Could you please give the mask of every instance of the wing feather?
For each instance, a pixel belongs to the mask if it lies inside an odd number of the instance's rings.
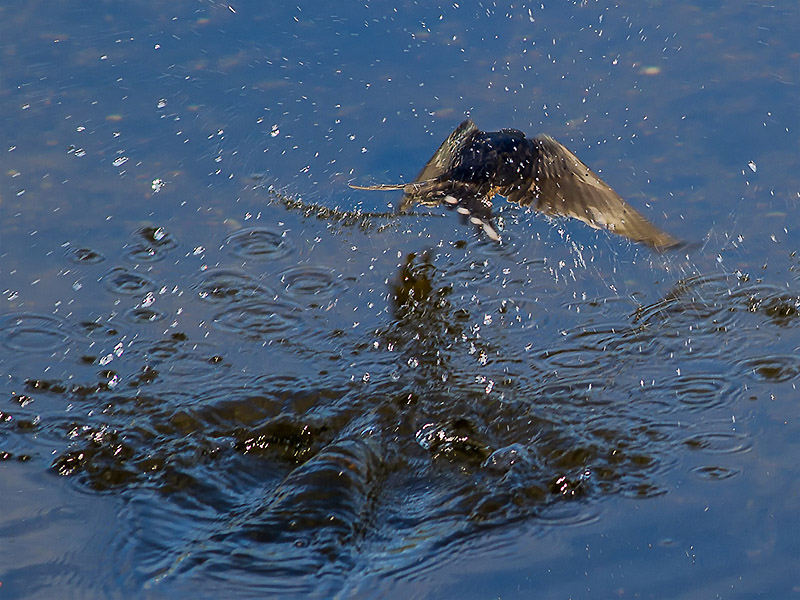
[[[534,138],[534,167],[532,171],[536,175],[528,185],[508,193],[508,200],[525,206],[529,205],[545,214],[576,218],[593,227],[606,229],[635,241],[645,243],[660,251],[677,246],[680,242],[665,232],[657,228],[625,201],[595,173],[567,148],[551,137],[543,135]]]
[[[451,172],[459,156],[471,139],[479,130],[472,120],[468,119],[462,122],[444,141],[415,178],[414,183],[437,181],[441,177]],[[417,203],[426,200],[430,203],[430,190],[426,190],[423,194],[406,191],[400,205],[400,210],[405,211]]]

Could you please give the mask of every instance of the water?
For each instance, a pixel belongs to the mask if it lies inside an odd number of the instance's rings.
[[[785,597],[797,592],[796,388],[800,367],[797,199],[796,6],[623,3],[341,6],[186,3],[170,6],[49,6],[0,9],[4,164],[0,201],[0,368],[1,590],[19,598],[208,596],[409,598]],[[400,195],[352,191],[346,183],[409,180],[466,114],[485,130],[512,127],[559,138],[657,225],[693,245],[663,256],[573,221],[551,220],[497,200],[503,245],[486,240],[442,208],[393,214]]]

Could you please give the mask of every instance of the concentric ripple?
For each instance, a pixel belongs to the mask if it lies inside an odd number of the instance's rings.
[[[150,226],[139,229],[136,233],[140,239],[126,247],[127,256],[135,261],[154,262],[164,259],[170,249],[177,247],[178,243],[175,236],[162,227],[156,227]]]
[[[692,473],[699,479],[713,481],[718,481],[727,479],[738,476],[741,472],[739,469],[732,469],[720,466],[712,465],[706,465],[692,469]]]
[[[751,446],[751,442],[744,434],[734,431],[724,431],[720,432],[707,432],[696,435],[689,438],[684,441],[685,445],[691,449],[710,454],[729,454],[747,451]]]
[[[280,280],[288,294],[302,298],[313,297],[321,299],[331,297],[339,287],[339,276],[333,269],[308,265],[302,265],[285,270],[280,276]]]
[[[76,264],[96,264],[102,262],[106,258],[100,251],[84,247],[78,248],[70,248],[67,253],[67,256],[70,261]]]
[[[116,267],[101,278],[104,284],[110,291],[121,294],[130,295],[137,294],[147,290],[153,289],[155,285],[153,281],[146,276],[130,269],[122,267]]]
[[[279,232],[266,228],[250,228],[240,230],[228,236],[224,242],[235,255],[252,260],[261,261],[274,260],[288,256],[294,249],[289,239]]]
[[[301,327],[302,323],[297,307],[277,301],[253,301],[232,306],[215,315],[213,322],[219,329],[240,334],[252,340],[265,341],[285,341],[298,332]]]
[[[134,324],[143,324],[152,323],[163,320],[167,315],[161,311],[149,307],[137,306],[128,310],[124,313],[126,320]]]
[[[800,373],[800,357],[793,355],[773,355],[767,356],[756,357],[739,362],[746,374],[760,380],[780,383],[788,381],[797,377]]]
[[[64,321],[56,316],[27,313],[7,315],[0,320],[0,328],[2,332],[2,345],[11,350],[23,352],[50,352],[63,346],[69,340],[69,335],[64,331]]]
[[[199,283],[195,287],[200,298],[210,303],[247,301],[252,298],[265,297],[270,295],[269,290],[263,286],[253,277],[242,271],[234,269],[216,269],[203,272]]]
[[[730,401],[731,387],[723,374],[705,373],[686,374],[676,378],[663,388],[665,394],[672,390],[676,393],[681,404],[698,409],[705,409]]]

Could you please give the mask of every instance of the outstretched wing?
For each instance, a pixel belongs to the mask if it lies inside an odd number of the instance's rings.
[[[426,182],[438,180],[444,175],[452,170],[460,154],[472,138],[479,130],[472,120],[468,119],[462,122],[444,141],[415,178],[414,183]],[[419,194],[406,192],[400,204],[400,210],[405,211],[418,202],[426,200],[431,200],[429,191],[427,199]]]
[[[525,206],[529,205],[546,214],[572,217],[580,220],[595,228],[604,228],[637,242],[643,242],[660,251],[680,245],[680,241],[654,226],[625,201],[567,148],[551,137],[543,135],[534,138],[533,167],[534,179],[529,184],[508,193],[508,200]]]
[[[460,152],[475,133],[479,132],[479,130],[472,120],[468,119],[462,122],[445,140],[419,173],[414,181],[417,182],[431,180],[437,178],[452,169]]]

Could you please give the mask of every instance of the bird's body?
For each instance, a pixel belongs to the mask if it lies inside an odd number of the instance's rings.
[[[505,129],[494,132],[483,132],[470,120],[466,120],[450,134],[412,183],[368,186],[350,186],[357,189],[380,190],[402,189],[404,194],[399,210],[406,211],[418,202],[427,205],[447,204],[481,228],[491,239],[500,240],[492,220],[492,198],[498,194],[523,206],[529,206],[545,214],[574,217],[596,228],[604,228],[638,242],[643,242],[660,251],[679,245],[679,241],[654,226],[627,203],[569,150],[554,139],[545,135],[528,138],[521,130]]]

